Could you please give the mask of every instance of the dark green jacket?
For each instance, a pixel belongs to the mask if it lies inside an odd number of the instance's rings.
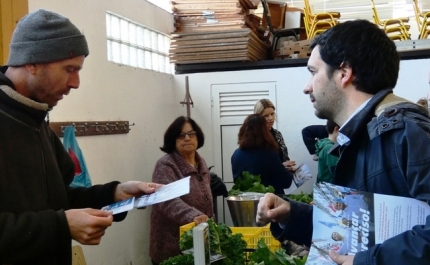
[[[334,144],[329,138],[325,138],[317,141],[315,145],[316,148],[315,153],[318,157],[318,167],[317,182],[322,182],[320,181],[328,182],[332,183],[333,181],[334,170],[339,158],[328,153]]]

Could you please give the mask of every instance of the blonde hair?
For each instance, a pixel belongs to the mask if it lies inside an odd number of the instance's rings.
[[[260,99],[255,103],[254,110],[254,114],[259,114],[261,115],[265,109],[270,107],[274,109],[272,110],[276,110],[274,104],[268,99]]]

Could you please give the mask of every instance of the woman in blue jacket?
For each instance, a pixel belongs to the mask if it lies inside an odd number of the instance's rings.
[[[231,158],[233,176],[234,180],[241,176],[243,171],[247,171],[254,175],[260,175],[262,184],[266,186],[271,185],[275,188],[275,194],[284,194],[284,190],[290,187],[293,176],[284,166],[278,154],[279,152],[279,148],[277,142],[267,129],[266,119],[262,116],[258,114],[250,114],[245,120],[239,131],[238,140],[239,148],[235,150]]]

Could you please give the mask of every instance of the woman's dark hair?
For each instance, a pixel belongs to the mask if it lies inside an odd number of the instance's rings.
[[[160,149],[164,152],[169,154],[176,150],[176,141],[182,131],[184,124],[188,122],[196,133],[197,141],[198,139],[198,143],[197,150],[204,145],[204,135],[201,129],[193,119],[184,116],[180,116],[173,121],[167,129],[164,135],[164,144]]]
[[[266,119],[259,114],[250,114],[245,120],[239,131],[238,138],[238,144],[241,149],[271,149],[277,151],[279,150],[278,144],[267,128]]]

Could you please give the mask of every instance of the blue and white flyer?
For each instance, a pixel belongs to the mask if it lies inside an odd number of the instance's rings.
[[[147,206],[155,204],[169,200],[188,194],[190,191],[190,176],[189,176],[163,186],[158,189],[158,190],[151,194],[141,196],[132,198],[111,204],[102,208],[102,210],[111,211],[115,214],[124,212],[129,211],[135,208],[143,208]]]
[[[377,194],[359,191],[327,183],[318,183],[314,185],[313,228],[313,233],[311,249],[306,263],[307,265],[316,264],[320,265],[327,264],[332,265],[336,264],[330,258],[328,254],[331,249],[342,255],[355,255],[357,252],[364,251],[371,247],[412,228],[414,225],[423,225],[427,216],[430,215],[430,206],[425,202],[410,198]]]

